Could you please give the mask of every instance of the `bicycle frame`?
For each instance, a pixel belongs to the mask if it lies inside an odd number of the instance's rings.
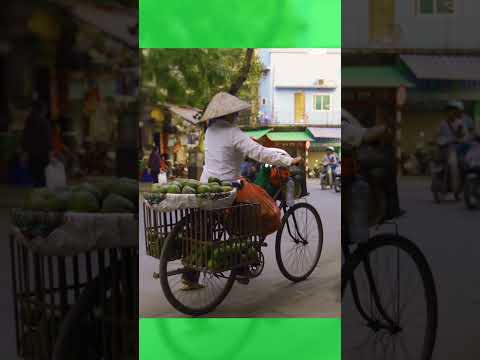
[[[279,208],[283,211],[284,217],[288,210],[288,206],[286,202],[286,200],[281,197],[282,193],[282,189],[280,187],[272,198],[276,201],[280,202]],[[293,220],[295,227],[296,232],[300,238],[300,242],[307,244],[308,242],[304,239],[303,238],[298,229],[298,227],[297,220],[295,216],[295,212],[293,212],[292,215]],[[288,234],[289,234],[291,238],[296,240],[296,238],[292,233],[289,222],[288,221],[286,222],[287,228]]]

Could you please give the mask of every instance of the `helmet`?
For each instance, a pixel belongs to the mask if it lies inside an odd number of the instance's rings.
[[[334,152],[334,148],[332,147],[327,147],[327,151],[329,151]]]
[[[464,105],[462,101],[454,100],[455,101],[450,101],[448,102],[446,107],[449,108],[458,109],[456,110],[464,111]]]

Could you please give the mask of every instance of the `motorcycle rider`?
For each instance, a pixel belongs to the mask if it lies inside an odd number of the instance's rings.
[[[325,175],[329,177],[328,179],[330,186],[333,184],[333,174],[335,174],[335,170],[338,164],[338,158],[335,152],[333,147],[328,147],[322,163],[323,163]]]
[[[463,103],[459,101],[448,101],[446,108],[446,119],[441,122],[438,130],[437,145],[439,146],[440,154],[440,158],[443,163],[448,165],[451,170],[452,188],[456,199],[459,199],[461,188],[461,179],[462,177],[460,164],[463,160],[464,155],[468,149],[468,144],[465,142],[468,137],[469,130],[465,126],[465,122],[463,118],[464,108]],[[455,151],[451,151],[452,147]]]

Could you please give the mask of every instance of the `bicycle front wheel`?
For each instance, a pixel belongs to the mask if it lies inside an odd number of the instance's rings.
[[[281,273],[288,279],[295,282],[303,281],[308,278],[315,269],[319,261],[323,245],[323,226],[319,214],[313,206],[307,203],[298,203],[288,209],[282,220],[281,226],[276,236],[276,244],[275,246],[276,258]]]
[[[160,259],[159,271],[161,287],[166,298],[173,307],[184,314],[195,316],[203,315],[212,311],[225,299],[232,287],[236,278],[236,274],[234,270],[217,273],[210,271],[196,271],[185,266],[181,259],[172,259],[171,255],[175,252],[182,237],[188,236],[186,226],[189,219],[188,217],[180,221],[172,230],[169,234],[165,242]],[[186,282],[193,286],[186,288]],[[221,227],[220,223],[215,226]]]
[[[385,359],[394,360],[398,359],[431,360],[435,343],[437,324],[437,300],[434,279],[426,259],[417,246],[406,238],[393,234],[383,234],[371,238],[368,243],[361,245],[347,261],[342,272],[342,332],[343,336],[342,341],[345,359],[361,359],[376,360]]]

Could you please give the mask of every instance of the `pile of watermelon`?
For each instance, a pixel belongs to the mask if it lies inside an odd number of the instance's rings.
[[[233,190],[231,182],[220,181],[219,179],[212,177],[208,178],[208,183],[203,183],[197,180],[191,179],[182,179],[180,178],[162,185],[158,184],[154,184],[152,191],[153,193],[170,194],[202,194],[223,193],[227,193]]]
[[[26,202],[24,208],[29,210],[59,212],[104,213],[136,213],[138,210],[138,196],[139,192],[138,183],[134,180],[123,178],[110,178],[101,180],[96,183],[85,183],[60,189],[54,191],[44,188],[32,190]]]
[[[201,246],[196,246],[195,242],[191,244],[190,255],[184,259],[184,263],[188,264],[195,267],[205,268],[205,267],[212,271],[230,268],[242,262],[245,263],[256,263],[260,261],[259,252],[253,247],[241,242],[232,242],[234,243],[212,245],[205,247],[205,245]]]

